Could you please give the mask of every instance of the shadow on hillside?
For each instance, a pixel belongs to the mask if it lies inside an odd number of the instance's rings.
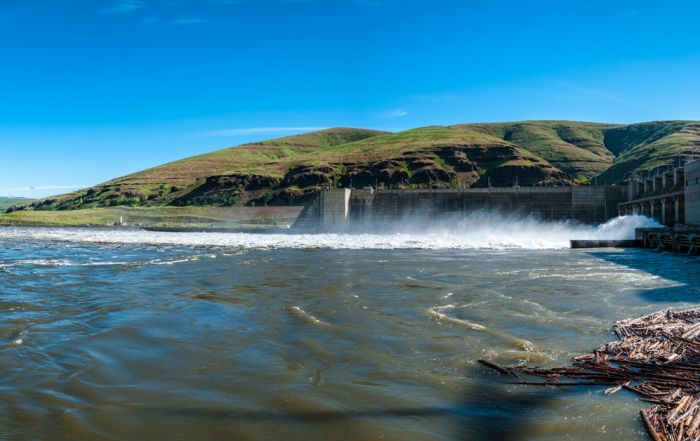
[[[590,251],[588,254],[612,263],[643,271],[653,275],[675,283],[675,286],[646,290],[640,290],[638,294],[641,298],[649,302],[675,302],[696,303],[700,302],[700,258],[681,254],[675,255],[669,252],[662,253],[649,250],[636,250],[614,251]]]

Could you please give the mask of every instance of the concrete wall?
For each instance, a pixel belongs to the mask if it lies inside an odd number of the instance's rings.
[[[685,190],[685,223],[689,225],[700,226],[700,161],[696,161],[685,166],[685,181],[686,185]]]
[[[321,197],[320,194],[311,201],[312,202],[306,204],[292,226],[293,230],[306,232],[319,231],[321,228],[322,213],[321,212]]]
[[[547,220],[571,220],[592,224],[602,223],[616,216],[618,211],[618,204],[626,199],[626,187],[526,187],[522,188],[483,188],[463,190],[359,190],[335,189],[322,191],[317,198],[304,209],[293,227],[298,230],[335,231],[378,229],[389,229],[395,227],[399,221],[426,220],[456,216],[479,210],[499,211],[504,213],[530,215]]]
[[[598,224],[617,216],[619,203],[626,199],[626,187],[525,187],[521,188],[486,188],[462,190],[324,190],[321,194],[300,217],[294,227],[317,228],[322,231],[342,231],[349,230],[382,229],[395,226],[400,220],[443,218],[447,216],[464,214],[479,210],[493,210],[508,214],[517,213],[547,220],[575,220],[583,223]],[[314,215],[321,218],[317,221],[313,220]]]
[[[355,190],[350,199],[350,226],[381,225],[401,219],[409,219],[414,216],[425,218],[435,218],[447,215],[462,214],[484,209],[512,213],[520,213],[548,220],[561,220],[570,219],[585,223],[601,223],[617,215],[617,204],[625,198],[625,189],[614,187],[528,187],[524,188],[503,188],[456,190],[377,190],[370,205],[366,194],[355,196]]]

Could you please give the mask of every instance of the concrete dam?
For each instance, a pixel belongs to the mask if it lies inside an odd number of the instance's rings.
[[[391,229],[399,221],[409,221],[415,218],[428,220],[469,214],[481,210],[486,210],[509,214],[522,214],[544,220],[571,220],[587,224],[599,224],[618,216],[618,205],[627,199],[627,188],[612,186],[582,186],[578,187],[538,187],[419,190],[347,189],[323,189],[305,206],[292,228],[299,231],[345,232]]]

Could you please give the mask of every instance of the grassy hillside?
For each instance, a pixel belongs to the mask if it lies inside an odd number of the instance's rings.
[[[32,203],[33,199],[26,198],[10,197],[0,197],[0,211],[3,211],[14,205]]]
[[[529,122],[490,124],[479,124],[463,125],[485,133],[490,133],[540,156],[578,181],[585,181],[607,169],[614,162],[615,154],[608,149],[605,143],[605,131],[618,126],[605,124],[553,121],[533,121]]]
[[[598,177],[601,182],[611,184],[625,180],[633,174],[676,163],[680,157],[685,157],[689,155],[700,155],[700,122],[694,121],[667,121],[636,124],[606,131],[606,145],[617,155],[614,163]]]
[[[47,199],[34,206],[39,209],[67,209],[121,206],[155,206],[171,204],[198,188],[211,176],[222,176],[237,177],[241,180],[253,180],[262,188],[278,183],[287,169],[299,161],[295,159],[309,153],[322,153],[338,145],[379,135],[385,132],[361,129],[340,128],[249,144],[243,146],[224,149],[170,163],[110,181],[92,188],[61,196]],[[215,205],[235,205],[241,202],[230,196],[215,203]]]
[[[360,129],[338,128],[233,147],[182,160],[113,180],[89,189],[36,202],[24,208],[34,210],[63,210],[121,206],[248,206],[300,204],[319,188],[330,186],[361,187],[369,185],[387,188],[460,188],[494,186],[566,185],[587,183],[594,178],[600,183],[617,184],[637,171],[663,165],[674,157],[700,151],[700,121],[665,121],[628,125],[559,121],[525,121],[509,123],[491,123],[425,127],[394,133]]]
[[[700,121],[658,121],[628,125],[559,121],[525,121],[527,122],[463,125],[483,132],[498,136],[541,156],[579,182],[589,181],[594,177],[599,184],[617,184],[642,171],[647,171],[671,163],[678,163],[678,158],[694,154],[700,155]]]

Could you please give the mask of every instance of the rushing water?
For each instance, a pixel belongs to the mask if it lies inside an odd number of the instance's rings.
[[[597,228],[530,224],[499,235],[493,227],[489,237],[440,232],[382,236],[338,236],[163,234],[134,231],[49,229],[0,229],[0,439],[25,440],[274,440],[535,440],[646,439],[637,415],[644,403],[624,391],[605,397],[599,388],[542,388],[511,385],[474,362],[481,357],[505,364],[559,365],[614,338],[609,331],[612,321],[669,307],[685,307],[700,303],[700,262],[695,258],[661,255],[646,250],[568,250],[563,236],[585,233],[595,238]]]

